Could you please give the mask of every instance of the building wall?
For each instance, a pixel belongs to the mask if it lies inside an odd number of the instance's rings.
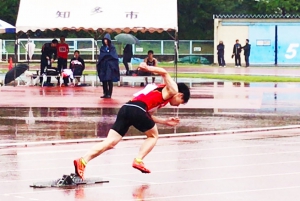
[[[223,40],[225,47],[225,60],[227,64],[233,64],[235,59],[231,59],[232,50],[236,39],[239,39],[242,46],[245,44],[245,40],[247,37],[250,41],[251,47],[250,64],[274,64],[277,62],[278,65],[286,65],[300,64],[300,34],[296,34],[300,32],[300,19],[214,19],[215,26],[214,41],[214,63],[217,63],[217,52],[216,48],[220,40]],[[242,64],[244,64],[244,57],[242,51]]]
[[[248,37],[249,30],[248,26],[218,26],[217,29],[217,34],[215,39],[214,40],[214,63],[217,63],[217,44],[218,46],[220,40],[222,40],[224,45],[225,45],[225,54],[224,58],[226,63],[234,63],[234,58],[230,58],[233,52],[233,47],[235,43],[236,39],[239,39],[240,44],[243,46],[245,45],[245,40],[249,38]]]

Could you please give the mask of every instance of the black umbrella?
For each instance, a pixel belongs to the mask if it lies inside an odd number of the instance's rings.
[[[18,65],[7,72],[5,76],[5,85],[11,82],[12,81],[13,81],[18,77],[23,74],[27,69],[28,71],[29,66],[26,64],[18,64]]]

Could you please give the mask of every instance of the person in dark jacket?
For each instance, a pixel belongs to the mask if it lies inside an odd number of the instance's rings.
[[[74,57],[70,60],[70,64],[69,68],[72,70],[74,78],[76,75],[77,83],[78,81],[77,85],[79,86],[81,85],[80,81],[80,77],[77,76],[82,76],[82,74],[85,68],[85,64],[84,60],[80,57],[80,53],[77,49],[74,53]]]
[[[131,44],[127,44],[124,48],[123,53],[123,63],[126,69],[126,75],[129,75],[129,67],[128,63],[131,63],[131,60],[133,56],[132,46]]]
[[[240,69],[241,65],[241,59],[240,55],[242,48],[240,44],[238,39],[237,38],[236,43],[233,48],[233,52],[232,57],[235,57],[235,67],[239,67]]]
[[[218,57],[218,61],[219,67],[226,67],[226,64],[224,58],[224,51],[225,47],[223,43],[223,41],[220,41],[217,47],[218,53],[217,51]]]
[[[42,53],[40,63],[40,75],[41,75],[43,74],[45,70],[45,67],[51,68],[53,62],[56,60],[57,56],[57,48],[58,40],[54,39],[53,39],[51,43],[45,43],[42,47],[41,51]],[[51,77],[47,77],[47,83],[50,83],[51,81]],[[43,81],[43,77],[41,76],[40,79],[40,83],[41,85]]]
[[[102,98],[111,98],[113,89],[113,82],[118,82],[120,79],[119,61],[116,49],[112,43],[111,44],[111,39],[110,34],[106,34],[102,40],[102,44],[103,44],[100,49],[100,53],[97,65],[97,70],[100,81],[103,83],[103,91],[104,95],[100,97]]]
[[[244,51],[245,60],[246,64],[246,67],[249,67],[250,63],[249,65],[249,60],[251,48],[251,45],[249,43],[249,39],[246,39],[246,45],[242,47]]]

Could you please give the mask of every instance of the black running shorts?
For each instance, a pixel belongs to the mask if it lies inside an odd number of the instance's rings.
[[[133,102],[131,101],[121,107],[117,115],[116,121],[115,122],[112,127],[112,129],[119,133],[122,137],[126,134],[130,126],[134,126],[137,129],[142,132],[148,131],[154,127],[155,123],[148,112],[146,111],[146,107],[145,103],[136,101]]]

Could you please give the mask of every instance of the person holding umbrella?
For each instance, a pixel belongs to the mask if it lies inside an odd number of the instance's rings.
[[[134,36],[130,34],[122,33],[115,36],[115,38],[116,40],[121,43],[126,44],[126,45],[123,51],[123,63],[126,69],[126,75],[129,75],[129,68],[128,63],[130,63],[133,56],[133,50],[132,45],[135,44],[139,44],[139,40]]]
[[[126,44],[125,48],[124,46],[123,55],[123,63],[126,69],[126,75],[129,75],[129,67],[128,63],[131,63],[131,60],[133,56],[132,48],[132,44]]]
[[[57,51],[56,46],[57,48],[58,41],[57,39],[53,39],[51,43],[45,43],[42,47],[41,53],[42,52],[40,63],[40,83],[42,86],[43,78],[41,75],[44,73],[45,70],[45,67],[51,67],[52,63],[56,60],[57,56]],[[47,77],[47,83],[50,83],[51,81],[51,77]]]

